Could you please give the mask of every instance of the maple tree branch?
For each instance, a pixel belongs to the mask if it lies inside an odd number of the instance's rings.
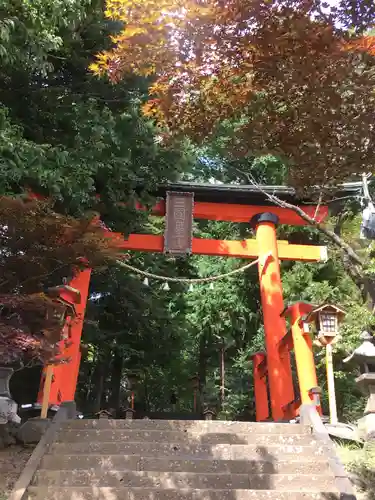
[[[322,202],[322,194],[320,191],[319,197],[318,204],[317,204],[313,219],[316,221],[317,216],[319,212],[320,207]]]
[[[306,213],[303,209],[298,206],[282,200],[276,196],[265,191],[259,184],[255,182],[252,176],[242,171],[237,170],[247,177],[248,181],[267,197],[272,203],[282,208],[286,208],[291,210],[298,214],[298,215],[310,225],[315,227],[328,237],[334,244],[343,250],[348,257],[354,262],[363,268],[364,262],[349,244],[348,244],[332,230],[329,229],[323,224],[316,219],[316,215],[312,217]]]
[[[48,272],[35,276],[29,277],[22,281],[22,282],[18,283],[18,286],[22,286],[32,280],[37,280],[44,279],[52,275],[56,272],[65,267],[69,267],[67,266],[72,265],[74,264],[69,262],[60,265]],[[9,283],[9,280],[5,280],[2,282],[0,282],[0,289]],[[57,261],[60,262],[62,261]]]
[[[364,264],[363,260],[362,260],[349,244],[348,244],[333,231],[329,229],[323,224],[308,215],[304,210],[297,206],[283,201],[281,200],[277,200],[280,202],[279,206],[291,209],[299,215],[303,219],[311,225],[316,227],[318,229],[330,239],[335,245],[339,247],[348,255],[351,260],[362,267]]]
[[[43,366],[44,364],[40,359],[39,357],[35,356],[25,365],[21,362],[21,367],[14,369],[14,373],[15,373],[24,369],[34,368],[36,366]]]
[[[330,239],[334,244],[342,249],[349,257],[353,261],[363,267],[364,263],[362,260],[350,245],[349,245],[333,231],[329,229],[323,224],[308,215],[304,210],[297,206],[284,201],[279,199],[275,196],[272,196],[271,200],[273,201],[281,207],[291,209],[296,213],[304,220],[310,224],[308,225],[314,226],[318,229]]]

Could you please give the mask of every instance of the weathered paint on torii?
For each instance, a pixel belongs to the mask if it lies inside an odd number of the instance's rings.
[[[239,197],[234,194],[228,202],[209,201],[211,194],[221,189],[216,186],[210,186],[202,195],[201,185],[195,185],[196,189],[193,217],[197,219],[218,220],[237,222],[247,222],[255,228],[256,238],[241,241],[192,239],[192,253],[197,254],[226,256],[252,259],[259,258],[258,264],[261,300],[263,312],[267,357],[254,358],[254,368],[257,415],[257,420],[265,420],[269,418],[267,385],[264,377],[268,378],[272,418],[276,421],[291,418],[297,413],[292,404],[295,400],[289,350],[288,344],[282,341],[287,337],[287,329],[285,319],[282,315],[284,305],[279,260],[292,260],[310,262],[321,262],[327,259],[327,247],[306,245],[296,245],[277,240],[276,231],[278,223],[303,226],[307,223],[293,210],[271,205],[265,196],[260,204],[253,204],[253,198],[259,199],[261,191],[240,203],[236,203]],[[90,268],[76,273],[69,285],[80,292],[80,303],[75,305],[76,319],[68,318],[65,330],[70,342],[62,341],[61,347],[62,356],[70,358],[70,362],[53,367],[53,381],[49,398],[49,404],[59,404],[64,401],[74,400],[79,371],[81,337],[90,279]],[[131,234],[126,240],[120,234],[108,232],[108,237],[118,239],[119,245],[124,250],[163,252],[163,236]],[[328,216],[328,207],[302,203],[301,208],[320,223]],[[175,191],[177,186],[181,192],[194,190],[194,185],[179,184],[164,187],[164,194],[169,189]],[[153,207],[152,214],[160,216],[165,216],[165,204],[163,200]],[[37,401],[42,402],[44,380],[43,376]],[[309,354],[312,360],[312,349]],[[310,378],[314,379],[314,373]]]

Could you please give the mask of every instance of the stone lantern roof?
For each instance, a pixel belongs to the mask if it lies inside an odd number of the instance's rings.
[[[345,359],[344,358],[344,363],[348,363],[352,361],[358,364],[375,364],[375,351],[374,338],[369,332],[365,331],[360,335],[360,339],[363,341],[361,345],[353,351],[354,352]]]

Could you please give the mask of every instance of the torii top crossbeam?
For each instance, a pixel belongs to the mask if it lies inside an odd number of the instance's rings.
[[[280,224],[297,225],[304,225],[308,224],[295,211],[275,205],[269,198],[273,195],[283,202],[298,206],[304,210],[310,217],[314,217],[318,222],[322,222],[328,215],[328,206],[320,205],[317,210],[316,201],[319,197],[319,188],[312,189],[310,197],[298,194],[294,188],[285,186],[221,184],[186,182],[160,184],[149,192],[150,195],[162,200],[154,205],[152,212],[156,215],[165,216],[165,200],[167,191],[181,192],[192,192],[194,196],[194,219],[218,220],[236,222],[249,222],[253,216],[260,212],[269,211],[278,216]],[[359,181],[340,185],[331,194],[333,199],[339,199],[357,195],[362,185]],[[136,194],[142,194],[143,188],[141,183],[135,186]]]
[[[265,184],[254,185],[213,183],[202,183],[186,181],[178,181],[180,182],[159,184],[155,189],[151,189],[150,194],[156,197],[165,198],[167,190],[184,192],[189,191],[194,193],[196,201],[251,205],[270,205],[268,195],[274,195],[281,200],[294,204],[303,204],[307,205],[315,204],[314,199],[319,199],[320,187],[312,188],[309,196],[300,194],[292,187],[280,185],[263,185]],[[362,182],[351,182],[339,185],[331,191],[332,198],[340,198],[357,195],[362,186]],[[141,182],[135,186],[135,191],[139,193],[143,190],[143,186]]]

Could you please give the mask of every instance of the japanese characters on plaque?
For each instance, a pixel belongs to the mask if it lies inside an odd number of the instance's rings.
[[[176,255],[186,255],[192,253],[193,225],[194,193],[182,192],[176,192],[168,191],[166,194],[166,215],[165,222],[164,245],[164,252]]]

